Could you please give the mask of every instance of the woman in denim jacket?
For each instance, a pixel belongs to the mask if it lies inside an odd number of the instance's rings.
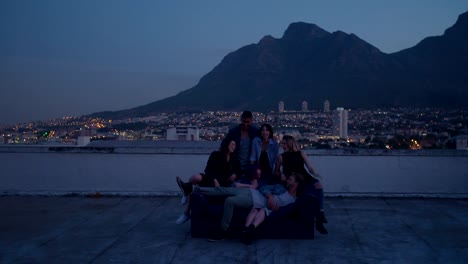
[[[252,149],[250,159],[251,164],[258,164],[262,173],[261,177],[263,184],[274,184],[282,182],[279,177],[273,175],[273,171],[275,167],[276,162],[279,151],[279,145],[277,141],[273,138],[273,127],[269,124],[263,124],[259,130],[259,135],[252,142]]]

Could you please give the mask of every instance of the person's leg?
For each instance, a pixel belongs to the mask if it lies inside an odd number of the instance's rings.
[[[225,200],[224,205],[224,209],[222,219],[219,230],[213,234],[208,240],[211,241],[219,241],[224,239],[227,235],[227,231],[230,225],[235,207],[246,208],[253,208],[253,203],[252,196],[249,188],[243,188],[221,187],[217,187],[215,188],[199,188],[203,190],[210,191],[212,192],[207,192],[207,195],[211,194],[212,195],[230,195]],[[215,191],[208,189],[218,189]]]
[[[253,204],[252,196],[250,190],[247,188],[229,188],[235,190],[231,190],[231,192],[234,196],[227,197],[224,203],[224,208],[222,220],[221,225],[221,230],[227,230],[231,222],[234,210],[235,207],[244,208],[252,208]]]
[[[318,199],[316,196],[310,193],[310,194],[303,195],[297,199],[296,203],[298,204],[299,211],[301,219],[304,219],[308,223],[313,223],[315,217],[315,226],[317,231],[321,234],[328,234],[328,232],[323,224],[324,223],[323,219],[319,216],[321,211],[320,210]]]
[[[205,195],[212,196],[232,196],[237,195],[239,189],[240,190],[247,190],[247,188],[226,187],[225,187],[200,187],[196,190],[198,191],[205,194]]]
[[[181,224],[184,223],[190,219],[191,202],[192,198],[191,199],[191,194],[193,190],[193,185],[198,184],[202,186],[211,186],[209,180],[205,175],[201,173],[198,173],[193,175],[189,178],[189,182],[183,182],[181,178],[178,175],[176,178],[178,184],[183,194],[186,198],[186,200],[184,212],[176,221],[177,224]]]
[[[265,220],[266,214],[266,208],[256,209],[256,213],[252,223],[248,224],[242,234],[241,242],[245,244],[249,245],[252,243],[254,235],[255,229]]]
[[[328,222],[326,218],[325,219],[324,204],[324,193],[323,186],[320,181],[316,181],[314,184],[314,187],[313,194],[317,197],[318,203],[320,210],[318,214],[317,215],[317,221],[322,223],[326,223]]]
[[[179,176],[176,177],[177,185],[179,186],[180,190],[184,196],[188,196],[193,190],[193,185],[198,183],[202,181],[202,179],[203,179],[201,174],[197,173],[198,174],[195,174],[190,177],[188,182],[184,182]]]
[[[187,201],[185,209],[183,214],[176,220],[176,224],[182,224],[189,220],[191,218],[190,214],[191,206],[191,195],[190,193],[187,197]]]
[[[201,174],[199,173],[193,175],[189,178],[189,182],[193,185],[195,185],[201,182],[202,182],[203,178]]]
[[[188,215],[190,214],[191,204],[191,194],[187,196],[187,203],[185,208],[184,213]]]
[[[263,208],[259,210],[254,219],[253,224],[256,228],[257,227],[265,220],[266,214],[266,210]]]
[[[246,219],[245,227],[247,227],[254,222],[254,218],[255,219],[258,212],[258,209],[254,208],[252,208],[252,209],[249,213]]]
[[[319,204],[320,209],[323,210],[324,206],[324,195],[323,186],[320,181],[316,181],[314,184],[314,195],[317,197]]]

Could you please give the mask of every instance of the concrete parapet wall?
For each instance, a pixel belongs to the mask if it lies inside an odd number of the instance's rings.
[[[55,146],[25,147],[1,146],[0,151],[0,194],[45,194],[50,195],[59,194],[87,194],[97,192],[104,194],[131,195],[147,195],[176,194],[178,190],[174,177],[179,176],[185,179],[195,173],[203,171],[212,148],[139,148],[59,147]],[[336,151],[315,151],[307,151],[311,161],[323,178],[326,194],[333,196],[339,195],[348,196],[389,196],[456,197],[468,197],[468,156],[466,151],[447,151],[403,152],[373,151],[369,150],[357,152],[344,150]]]

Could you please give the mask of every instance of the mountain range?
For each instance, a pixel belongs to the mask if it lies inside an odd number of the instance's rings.
[[[389,54],[383,52],[355,35],[339,31],[331,33],[314,24],[299,22],[290,24],[280,39],[267,35],[256,44],[248,45],[228,54],[214,69],[202,77],[195,86],[176,95],[145,105],[121,111],[95,113],[91,116],[117,119],[121,118],[146,116],[162,112],[182,112],[212,110],[227,110],[240,111],[246,109],[257,111],[277,110],[278,101],[284,101],[286,109],[299,109],[302,101],[306,101],[315,108],[320,108],[325,100],[329,100],[333,106],[340,106],[349,108],[397,107],[402,106],[425,107],[466,107],[468,100],[468,11],[459,16],[457,22],[440,36],[427,37],[413,47]]]

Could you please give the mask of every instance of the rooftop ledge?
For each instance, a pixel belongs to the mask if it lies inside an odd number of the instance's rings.
[[[0,153],[97,153],[128,154],[185,154],[190,155],[195,154],[209,154],[213,151],[218,149],[220,145],[220,141],[106,141],[102,142],[92,142],[86,146],[66,145],[0,145]],[[423,149],[419,150],[377,149],[343,148],[338,148],[334,149],[304,149],[309,156],[455,156],[468,157],[468,151],[464,150],[448,149]]]
[[[210,153],[219,147],[219,142],[146,141],[136,142],[115,141],[111,142],[92,142],[86,146],[40,145],[30,146],[0,145],[0,195],[86,196],[96,194],[107,196],[172,196],[180,194],[174,177],[179,176],[186,180],[195,173],[203,172]],[[363,149],[322,149],[318,150],[306,150],[310,161],[321,176],[327,197],[382,197],[405,198],[450,198],[461,199],[468,198],[468,151],[458,150],[397,150]]]

